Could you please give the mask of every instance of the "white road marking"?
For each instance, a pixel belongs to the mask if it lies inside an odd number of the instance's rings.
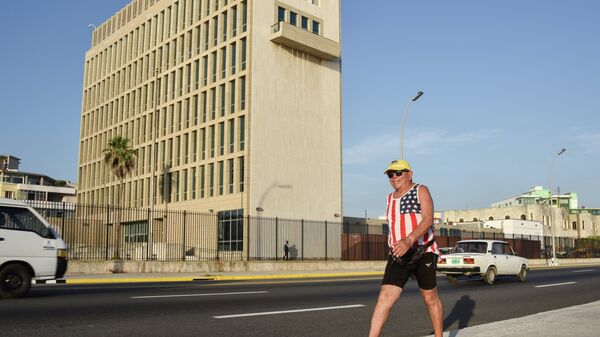
[[[573,284],[577,283],[575,282],[565,282],[563,283],[559,283],[553,284],[541,285],[535,286],[533,287],[540,288],[546,287],[559,286]]]
[[[185,294],[165,295],[145,296],[141,296],[129,297],[135,299],[139,299],[162,298],[166,298],[185,297],[189,297],[212,296],[236,295],[257,294],[268,293],[268,291],[251,291],[247,292],[237,292],[215,293],[211,293],[189,294]]]
[[[591,269],[587,269],[585,270],[581,270],[571,271],[575,273],[584,272],[591,272],[595,270]]]
[[[364,307],[364,305],[360,304],[353,304],[355,305],[350,305],[329,307],[325,307],[304,309],[300,309],[279,311],[262,312],[241,314],[214,316],[214,318],[219,319],[229,318],[248,317],[255,316],[272,315],[283,314],[304,312],[317,311],[331,310]]]

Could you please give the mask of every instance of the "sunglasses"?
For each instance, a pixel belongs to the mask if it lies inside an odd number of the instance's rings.
[[[398,177],[402,176],[403,173],[408,172],[410,171],[405,169],[403,170],[390,171],[386,172],[386,174],[390,179],[394,177],[394,176],[398,176]]]

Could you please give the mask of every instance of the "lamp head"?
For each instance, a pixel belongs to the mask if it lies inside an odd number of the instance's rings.
[[[416,96],[412,99],[413,102],[417,101],[424,93],[421,91],[419,91]]]

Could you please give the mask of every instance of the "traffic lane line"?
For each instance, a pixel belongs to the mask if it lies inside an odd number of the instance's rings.
[[[240,314],[213,316],[213,318],[218,319],[236,318],[257,316],[272,315],[284,314],[295,313],[307,312],[320,311],[331,310],[346,309],[362,307],[366,305],[360,304],[349,305],[328,307],[311,308],[303,309],[286,310],[278,311],[261,312]]]
[[[534,286],[536,288],[542,288],[547,287],[560,286],[574,284],[577,282],[562,282],[564,283],[560,283],[550,284]]]
[[[187,294],[161,295],[135,296],[129,298],[133,299],[142,299],[165,298],[189,297],[215,296],[237,295],[260,294],[268,293],[268,291],[249,291],[245,292],[236,292],[214,293],[209,293]]]
[[[591,272],[595,270],[593,269],[584,269],[586,270],[581,270],[571,271],[574,273],[589,272]]]

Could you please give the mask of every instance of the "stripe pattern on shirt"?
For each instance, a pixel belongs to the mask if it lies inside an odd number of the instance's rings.
[[[386,214],[389,228],[388,241],[388,247],[393,248],[396,242],[406,237],[418,226],[422,219],[421,210],[421,205],[418,196],[418,191],[421,184],[415,184],[411,189],[398,199],[393,198],[393,192],[388,195],[387,202],[387,207]],[[434,239],[435,228],[431,226],[426,233],[415,242],[414,245],[425,245]],[[436,241],[432,245],[427,248],[426,252],[431,252],[440,255]]]

